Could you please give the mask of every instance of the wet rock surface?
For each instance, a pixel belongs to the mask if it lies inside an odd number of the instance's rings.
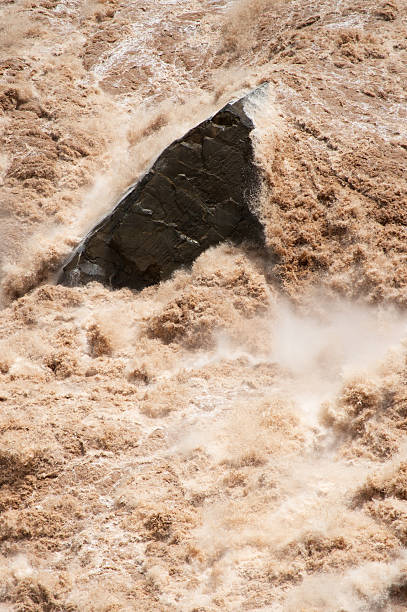
[[[159,157],[149,172],[119,202],[114,211],[92,230],[64,267],[59,281],[66,285],[80,285],[95,280],[114,288],[129,287],[138,290],[166,279],[179,267],[191,264],[197,256],[209,247],[228,240],[236,244],[247,241],[261,244],[263,240],[262,226],[250,209],[250,197],[257,189],[259,177],[253,158],[253,150],[250,134],[254,126],[244,109],[244,99],[226,106],[212,117],[191,130],[182,138],[171,144]]]

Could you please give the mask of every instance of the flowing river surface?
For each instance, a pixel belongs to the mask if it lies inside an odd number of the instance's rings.
[[[97,0],[10,0],[0,3],[0,229],[0,611],[37,612],[182,612],[253,611],[400,612],[407,609],[407,223],[407,1],[347,0]],[[268,254],[225,244],[205,251],[190,268],[176,271],[170,280],[137,293],[124,288],[115,292],[95,282],[78,288],[55,284],[62,265],[73,249],[171,142],[230,101],[267,82],[250,109],[254,121],[253,142],[263,181],[251,204],[264,224]]]

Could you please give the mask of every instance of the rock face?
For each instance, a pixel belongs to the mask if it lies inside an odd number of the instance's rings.
[[[174,142],[162,153],[144,178],[121,199],[112,213],[98,224],[88,235],[63,268],[60,282],[66,285],[76,285],[95,280],[115,288],[128,287],[138,290],[166,279],[179,267],[189,265],[207,248],[227,240],[237,244],[247,241],[263,243],[262,226],[249,208],[249,199],[258,186],[258,172],[254,163],[250,134],[254,126],[244,109],[244,99],[227,105],[216,114],[190,131],[181,139]]]

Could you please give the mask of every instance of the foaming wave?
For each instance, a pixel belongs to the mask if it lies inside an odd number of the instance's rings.
[[[242,567],[250,567],[274,586],[275,600],[271,610],[296,609],[300,602],[318,610],[357,609],[388,602],[390,586],[393,592],[402,581],[405,555],[392,562],[390,557],[399,553],[399,543],[358,508],[352,508],[348,501],[357,487],[362,486],[372,469],[372,461],[361,458],[355,462],[341,457],[342,433],[334,431],[324,420],[325,403],[338,401],[344,387],[361,376],[380,387],[390,368],[395,371],[395,358],[400,365],[404,359],[405,317],[391,309],[378,309],[341,301],[319,301],[312,313],[301,313],[282,298],[276,300],[268,314],[248,325],[248,330],[260,327],[263,344],[259,352],[245,346],[245,334],[238,340],[226,332],[219,334],[215,350],[185,357],[190,376],[216,367],[225,373],[234,364],[241,375],[232,394],[220,389],[213,396],[209,414],[195,415],[192,421],[183,424],[182,431],[174,432],[176,452],[188,457],[203,448],[217,467],[184,484],[195,495],[207,495],[203,511],[203,525],[196,532],[196,538],[206,556],[199,569],[206,578],[196,593],[196,601],[207,601],[208,591],[236,606],[243,605],[239,589]],[[331,588],[341,575],[345,589]],[[369,561],[354,570],[347,569],[363,560]],[[319,567],[327,573],[307,576]],[[272,365],[272,377],[261,375]],[[269,587],[257,585],[257,596]],[[221,481],[224,494],[218,494]],[[376,574],[381,574],[380,581],[375,582]],[[287,599],[284,593],[290,587]]]

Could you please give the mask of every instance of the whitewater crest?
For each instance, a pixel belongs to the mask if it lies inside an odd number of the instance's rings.
[[[261,224],[250,208],[250,199],[259,186],[259,172],[255,164],[251,136],[254,125],[245,108],[256,91],[239,100],[226,105],[213,116],[200,124],[165,149],[145,176],[122,197],[114,210],[91,231],[64,267],[60,280],[64,284],[71,286],[96,280],[114,288],[128,287],[139,290],[168,278],[176,269],[190,264],[206,249],[225,241],[240,244],[246,241],[258,244],[263,243],[263,232]]]

